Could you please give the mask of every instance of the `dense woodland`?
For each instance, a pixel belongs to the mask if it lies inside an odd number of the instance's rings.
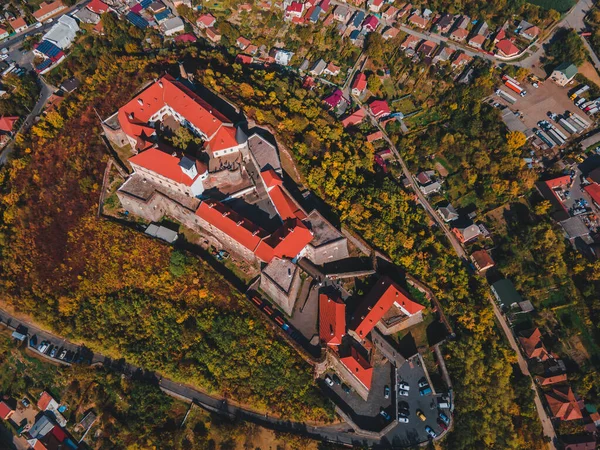
[[[499,336],[487,298],[488,288],[484,281],[470,277],[463,265],[446,246],[442,235],[428,227],[429,219],[396,180],[373,170],[373,149],[356,130],[347,131],[324,110],[319,97],[324,93],[302,90],[299,79],[270,70],[249,69],[231,63],[232,58],[190,46],[155,51],[157,37],[149,31],[151,43],[142,45],[142,32],[105,15],[106,38],[85,34],[51,80],[76,75],[84,86],[32,130],[31,136],[20,137],[21,152],[2,172],[2,288],[9,303],[34,315],[62,333],[90,341],[94,347],[172,376],[298,418],[327,418],[332,412],[315,389],[307,366],[245,307],[245,301],[203,262],[185,256],[184,270],[170,268],[171,250],[132,231],[94,217],[105,158],[98,136],[99,126],[92,107],[106,117],[140,86],[166,69],[177,74],[175,62],[182,59],[204,84],[243,106],[247,115],[270,127],[294,154],[307,186],[331,206],[331,216],[389,254],[399,265],[434,288],[457,331],[457,339],[447,345],[447,362],[457,395],[455,431],[441,443],[447,449],[533,449],[542,447],[541,428],[533,407],[532,393],[516,368],[513,354]],[[491,87],[491,70],[481,67],[471,88],[445,90],[438,109],[446,125],[431,124],[422,132],[398,142],[412,164],[420,164],[432,153],[441,152],[456,169],[455,184],[459,197],[465,184],[476,194],[474,200],[483,210],[515,200],[530,189],[536,177],[521,166],[519,140],[506,135],[493,111],[479,103],[480,94]],[[540,266],[550,261],[560,270],[564,253],[554,248],[515,241],[501,264],[508,274],[519,272],[534,274],[540,267],[530,263],[511,269],[509,251],[530,251]],[[565,279],[589,278],[594,268],[579,258],[580,271],[555,274]],[[560,240],[558,232],[549,224],[536,232],[553,243]],[[595,298],[594,286],[583,292],[582,308],[590,308],[583,300]],[[420,79],[424,85],[433,77],[428,74]]]

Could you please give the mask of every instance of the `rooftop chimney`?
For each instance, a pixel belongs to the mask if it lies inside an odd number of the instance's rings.
[[[138,98],[138,102],[142,107],[143,105],[143,100],[140,98]]]
[[[163,88],[163,84],[162,81],[158,81],[158,85],[162,88]]]

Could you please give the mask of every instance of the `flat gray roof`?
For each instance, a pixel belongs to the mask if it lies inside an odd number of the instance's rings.
[[[564,230],[567,234],[570,239],[572,239],[590,234],[590,230],[585,224],[579,216],[575,216],[561,222],[560,223]]]
[[[310,223],[310,228],[314,236],[311,245],[315,247],[343,238],[342,233],[330,223],[315,209],[307,217],[307,219]]]

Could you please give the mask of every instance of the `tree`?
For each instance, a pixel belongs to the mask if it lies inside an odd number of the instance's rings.
[[[517,150],[524,146],[526,142],[527,138],[526,138],[525,134],[519,131],[510,131],[506,136],[508,148],[511,150]]]
[[[184,150],[187,149],[190,144],[193,143],[197,145],[201,144],[202,140],[190,132],[189,129],[181,125],[176,131],[174,136],[172,137],[172,141],[173,145]]]
[[[553,59],[554,64],[559,64],[564,62],[571,63],[579,66],[587,60],[588,55],[581,38],[574,29],[568,29],[560,28],[556,33],[548,46],[546,54]]]
[[[365,42],[365,50],[367,54],[372,58],[379,61],[383,59],[384,51],[384,46],[385,42],[381,34],[372,32],[374,33],[368,33]]]

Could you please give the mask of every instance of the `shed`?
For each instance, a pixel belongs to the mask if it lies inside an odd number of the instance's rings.
[[[162,226],[154,224],[150,224],[145,231],[145,233],[151,236],[165,241],[169,243],[173,243],[178,239],[178,234],[174,231]]]
[[[502,309],[506,311],[524,301],[519,293],[518,293],[513,284],[509,279],[503,279],[492,284],[491,289],[499,304],[501,305]]]

